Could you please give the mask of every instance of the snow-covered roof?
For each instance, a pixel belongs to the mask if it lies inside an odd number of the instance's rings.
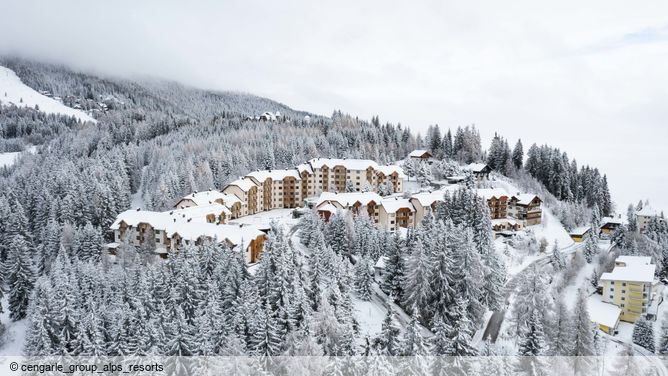
[[[621,217],[617,216],[618,217],[603,217],[601,220],[601,225],[612,224],[621,225],[623,222]]]
[[[234,195],[223,193],[217,190],[209,190],[205,191],[193,193],[182,198],[181,200],[190,200],[199,206],[211,204],[216,200],[221,199],[227,205],[231,205],[236,202],[241,201]]]
[[[234,246],[236,246],[242,243],[248,244],[259,236],[265,234],[256,227],[249,225],[219,225],[208,223],[194,223],[180,223],[172,225],[167,229],[167,237],[171,237],[177,234],[183,239],[195,241],[203,237],[214,239],[218,241],[227,241]]]
[[[365,170],[370,167],[377,169],[378,165],[375,161],[371,160],[359,159],[344,159],[322,158],[315,158],[308,161],[309,164],[314,168],[321,168],[325,166],[332,168],[336,166],[342,166],[349,170]]]
[[[487,164],[483,163],[472,163],[464,167],[465,170],[469,170],[475,173],[479,173],[486,169],[491,169]]]
[[[600,280],[622,281],[650,283],[653,282],[656,265],[644,265],[633,264],[625,266],[616,266],[612,272],[602,274]]]
[[[397,173],[399,178],[406,178],[406,174],[405,176],[403,169],[399,166],[395,165],[389,165],[385,166],[378,166],[375,171],[381,172],[385,175],[388,176],[396,172]]]
[[[368,205],[372,201],[378,204],[380,204],[382,200],[381,196],[374,192],[351,192],[341,193],[323,192],[320,196],[315,206],[318,206],[324,202],[338,202],[341,206],[345,208],[353,206],[356,202],[360,202],[364,206]]]
[[[610,328],[615,328],[619,320],[621,313],[621,308],[615,305],[601,301],[595,297],[590,297],[587,302],[588,313],[591,321],[597,324],[606,326]]]
[[[157,229],[164,230],[169,224],[170,220],[168,213],[139,210],[128,210],[119,214],[114,222],[110,227],[110,228],[114,230],[119,228],[121,222],[125,222],[128,226],[132,226],[134,227],[141,223],[146,223]]]
[[[415,150],[410,153],[409,152],[409,157],[418,158],[422,157],[425,154],[429,154],[430,157],[431,155],[431,154],[428,150],[422,149],[419,149]]]
[[[415,207],[410,203],[409,199],[394,197],[396,198],[386,198],[381,201],[382,206],[387,213],[396,213],[400,209],[408,209],[413,212],[415,211]]]
[[[238,179],[228,184],[228,186],[235,186],[239,187],[242,191],[247,192],[253,187],[256,187],[256,184],[251,181],[252,180],[246,179]]]
[[[326,211],[332,213],[336,213],[338,209],[338,208],[331,204],[327,202],[324,202],[319,206],[316,208],[320,211]]]
[[[264,170],[254,171],[246,175],[246,177],[251,177],[263,183],[266,179],[270,178],[273,180],[282,180],[287,177],[293,177],[298,180],[302,180],[297,169],[276,169],[272,170]]]
[[[311,165],[307,163],[303,163],[301,164],[300,164],[296,167],[298,171],[300,174],[305,171],[309,174],[313,174],[313,171]]]
[[[509,224],[514,226],[518,224],[519,223],[517,220],[510,218],[498,218],[496,219],[492,219],[491,221],[492,225],[503,224]]]
[[[618,263],[622,263],[626,265],[626,266],[635,265],[650,265],[653,259],[649,256],[637,256],[621,255],[616,258],[615,262]]]
[[[587,226],[581,226],[583,227],[578,227],[573,229],[570,233],[570,235],[580,236],[584,236],[587,232],[591,230],[591,227]]]
[[[444,196],[447,192],[451,192],[461,188],[457,185],[451,185],[432,192],[422,192],[415,194],[410,197],[411,200],[417,200],[423,207],[430,206],[435,202],[443,201]]]
[[[655,217],[660,216],[660,212],[649,205],[644,205],[644,207],[640,210],[636,212],[636,215],[640,216],[649,217]]]
[[[523,193],[525,194],[517,194],[512,196],[516,198],[517,205],[528,205],[536,198],[540,199],[537,195],[528,193]]]
[[[500,198],[504,196],[507,197],[513,197],[507,193],[504,189],[498,188],[482,188],[484,189],[479,189],[477,190],[477,194],[487,200],[491,199],[492,198]]]
[[[224,205],[215,203],[213,204],[201,205],[178,209],[167,212],[172,219],[176,218],[177,222],[187,222],[192,221],[201,223],[206,222],[206,216],[210,214],[218,215],[223,212],[227,217],[233,213]]]

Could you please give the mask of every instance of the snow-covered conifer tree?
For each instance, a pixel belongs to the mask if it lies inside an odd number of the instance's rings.
[[[647,320],[646,316],[641,316],[636,322],[634,326],[632,339],[634,343],[645,348],[646,349],[651,352],[655,352],[655,340],[653,326],[651,322]]]

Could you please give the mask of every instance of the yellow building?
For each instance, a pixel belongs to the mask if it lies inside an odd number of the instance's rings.
[[[586,227],[579,227],[572,230],[569,235],[576,243],[582,242],[584,239],[586,234],[590,232],[592,228],[584,226]]]
[[[608,334],[614,335],[617,329],[620,320],[621,310],[619,307],[613,304],[602,302],[597,296],[593,296],[588,299],[587,305],[588,313],[591,321],[595,323],[599,329]]]
[[[642,315],[646,314],[653,297],[653,289],[654,275],[656,266],[648,263],[652,260],[648,257],[620,256],[616,261],[616,265],[611,273],[603,273],[599,280],[602,287],[602,300],[607,303],[611,303],[621,308],[621,321],[634,322]]]

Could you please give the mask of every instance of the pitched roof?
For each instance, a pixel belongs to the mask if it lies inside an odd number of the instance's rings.
[[[210,214],[219,215],[220,213],[224,213],[228,216],[232,214],[227,206],[216,203],[212,204],[202,205],[173,210],[168,213],[171,219],[177,218],[177,221],[186,222],[190,221],[201,222],[206,222],[206,216]]]
[[[660,216],[660,212],[649,205],[644,205],[644,207],[640,210],[636,212],[636,215],[641,216],[651,217],[655,217]]]
[[[359,159],[344,159],[322,158],[315,158],[308,161],[309,164],[314,168],[321,168],[325,166],[332,168],[339,165],[344,167],[350,170],[365,170],[370,167],[377,169],[378,165],[375,161],[371,160]]]
[[[415,150],[410,153],[409,152],[409,157],[419,158],[423,156],[425,154],[429,154],[430,158],[432,154],[427,150],[423,149],[418,149],[416,150]]]
[[[253,171],[245,176],[254,178],[260,182],[264,182],[266,179],[270,178],[273,180],[282,180],[287,177],[292,177],[298,180],[302,180],[297,169],[276,169],[272,170],[263,170]]]
[[[301,163],[303,164],[299,164],[296,168],[300,174],[305,171],[309,174],[313,174],[313,171],[311,165],[307,163]]]
[[[511,195],[507,193],[504,189],[498,188],[486,188],[482,189],[477,189],[477,194],[481,197],[488,200],[492,198],[497,198],[497,199],[503,196],[508,197],[512,197]]]
[[[652,258],[648,256],[637,256],[621,255],[616,258],[615,262],[618,262],[626,264],[627,266],[632,265],[650,265],[652,260]]]
[[[443,201],[444,196],[447,192],[451,192],[461,188],[457,185],[451,185],[432,192],[422,192],[415,194],[410,197],[410,200],[417,200],[423,207],[430,206],[435,202]]]
[[[382,206],[387,213],[396,213],[400,209],[408,209],[414,212],[416,208],[410,203],[409,199],[399,198],[386,198],[381,201]]]
[[[523,193],[525,194],[517,194],[512,196],[515,197],[517,204],[522,205],[528,205],[536,198],[540,199],[537,195],[528,193]]]
[[[602,226],[608,224],[614,224],[621,225],[623,222],[622,218],[618,216],[619,217],[603,217],[601,220],[601,222]]]
[[[403,169],[399,166],[393,165],[388,165],[384,166],[378,166],[375,170],[381,172],[385,175],[388,176],[396,172],[399,178],[406,178],[406,174],[405,176]]]
[[[657,265],[649,265],[627,264],[627,266],[616,266],[612,272],[602,274],[600,280],[622,281],[651,283],[654,279],[654,273]]]
[[[238,226],[240,225],[219,225],[207,223],[203,224],[190,222],[192,223],[181,223],[170,226],[167,230],[168,238],[177,234],[184,239],[195,241],[202,237],[206,237],[220,241],[226,240],[234,246],[240,245],[242,242],[248,244],[259,236],[265,234],[254,226],[248,225]]]
[[[316,203],[316,207],[325,202],[338,202],[341,206],[346,207],[351,207],[354,203],[359,201],[363,205],[367,205],[372,201],[378,204],[380,204],[382,200],[381,196],[374,192],[351,192],[341,193],[323,192]]]
[[[119,214],[114,222],[110,227],[112,229],[118,229],[121,222],[125,222],[128,226],[136,226],[141,223],[147,223],[157,229],[164,230],[169,223],[170,219],[167,213],[141,210],[128,210]]]
[[[575,228],[568,234],[578,236],[583,236],[592,229],[588,226],[582,226],[580,227]]]
[[[469,170],[475,173],[479,173],[484,171],[485,170],[491,170],[491,169],[487,164],[483,163],[471,163],[464,168],[464,169]]]
[[[248,179],[238,179],[228,184],[228,186],[235,186],[239,187],[242,191],[247,192],[253,187],[254,187],[258,186],[250,180]]]
[[[612,328],[616,327],[621,313],[621,308],[615,305],[601,301],[595,297],[590,297],[587,302],[587,307],[590,319],[592,322]]]
[[[217,190],[209,190],[207,191],[197,192],[183,197],[179,202],[182,200],[190,200],[194,202],[197,206],[212,204],[215,200],[222,199],[226,205],[230,205],[236,202],[241,201],[234,195],[223,193]]]

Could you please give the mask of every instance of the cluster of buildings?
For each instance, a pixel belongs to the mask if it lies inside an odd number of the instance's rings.
[[[130,210],[120,213],[110,228],[114,233],[114,242],[106,246],[112,254],[125,242],[140,247],[150,248],[163,257],[183,244],[198,243],[205,240],[213,240],[226,243],[229,247],[240,247],[245,251],[247,263],[257,262],[266,238],[266,229],[255,226],[230,224],[231,220],[273,209],[303,207],[307,197],[315,197],[323,193],[352,191],[357,192],[378,190],[382,184],[393,193],[403,192],[404,171],[399,166],[382,166],[371,160],[316,158],[291,169],[254,171],[230,183],[221,191],[212,190],[203,192],[196,192],[179,200],[171,211],[161,212]],[[381,201],[378,193],[374,193],[377,202]]]
[[[589,311],[591,320],[595,322],[602,331],[614,335],[620,320],[633,323],[641,317],[648,314],[654,297],[656,281],[655,276],[656,265],[651,264],[651,257],[641,256],[619,256],[615,261],[614,269],[610,272],[602,274],[599,280],[599,290],[602,294],[599,301],[593,297],[589,300]]]
[[[399,197],[382,197],[373,192],[332,193],[328,192],[322,193],[314,206],[325,220],[329,219],[332,214],[339,210],[350,210],[354,216],[365,212],[377,226],[394,232],[400,228],[415,228],[429,212],[434,211],[443,200],[445,194],[459,188],[456,184],[432,192],[422,192],[412,195],[407,198]],[[492,228],[497,234],[504,235],[520,230],[524,227],[540,224],[542,216],[541,200],[538,196],[530,194],[523,194],[511,195],[500,189],[477,189],[478,195],[484,198],[488,204],[492,221]]]
[[[164,257],[171,251],[182,245],[209,240],[224,242],[231,247],[243,247],[249,264],[258,261],[268,229],[250,225],[232,224],[235,219],[269,210],[305,207],[309,201],[326,221],[339,210],[348,210],[355,216],[365,212],[378,227],[391,231],[416,227],[430,211],[434,211],[447,192],[457,189],[459,185],[450,185],[436,191],[416,193],[406,198],[398,195],[403,192],[405,175],[401,167],[393,165],[380,165],[372,160],[352,159],[315,158],[294,168],[254,171],[228,184],[222,191],[212,190],[194,193],[180,199],[171,211],[161,212],[130,210],[121,213],[111,227],[115,241],[107,246],[112,253],[125,242],[139,247],[146,246]],[[518,230],[524,227],[541,223],[541,199],[531,194],[510,195],[499,189],[479,189],[478,194],[486,199],[490,210],[494,231],[501,233]],[[475,165],[466,166],[478,180],[487,179],[490,169],[485,165]],[[420,154],[420,158],[432,158],[428,152]],[[383,191],[385,198],[378,193]]]

